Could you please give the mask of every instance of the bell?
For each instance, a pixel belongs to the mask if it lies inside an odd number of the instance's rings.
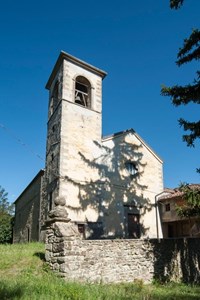
[[[79,95],[77,95],[75,99],[75,103],[80,104],[78,105],[83,105],[83,104]]]

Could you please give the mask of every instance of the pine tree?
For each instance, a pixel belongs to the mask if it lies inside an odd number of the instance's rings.
[[[164,86],[161,91],[162,95],[171,97],[172,103],[175,106],[186,105],[190,103],[200,104],[200,71],[197,71],[196,77],[193,83],[183,86],[177,85],[170,87]],[[183,46],[178,51],[176,65],[181,66],[192,61],[198,61],[200,58],[200,32],[198,29],[194,29],[188,39],[184,40]],[[193,122],[185,120],[182,118],[180,118],[179,121],[180,126],[189,134],[183,134],[183,141],[190,147],[194,147],[194,143],[196,139],[200,138],[200,120]],[[181,7],[184,0],[170,0],[170,7],[173,9],[177,9]],[[200,168],[196,170],[200,173]]]

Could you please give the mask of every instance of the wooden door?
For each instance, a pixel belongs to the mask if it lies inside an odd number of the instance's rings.
[[[128,214],[128,234],[129,238],[134,238],[136,239],[140,238],[140,225],[139,214]]]

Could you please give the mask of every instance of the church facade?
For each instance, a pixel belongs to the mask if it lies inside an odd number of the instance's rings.
[[[54,200],[58,197],[64,197],[69,218],[76,224],[83,238],[91,239],[102,238],[153,238],[162,236],[159,217],[155,203],[156,196],[163,191],[163,176],[162,161],[159,157],[132,128],[109,136],[102,137],[102,82],[107,73],[64,52],[61,52],[45,87],[49,90],[49,98],[46,151],[46,160],[45,171],[40,171],[36,177],[15,202],[16,208],[14,231],[14,242],[43,239],[45,227],[45,221],[48,216],[48,212],[54,208]],[[38,213],[34,221],[32,215],[32,205],[38,206]],[[37,195],[34,202],[30,190],[33,190],[37,181]],[[25,216],[21,208],[26,206],[30,207]],[[37,231],[37,235],[32,234]]]

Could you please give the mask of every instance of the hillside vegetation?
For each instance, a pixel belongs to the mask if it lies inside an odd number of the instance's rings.
[[[142,281],[139,280],[133,283],[125,284],[112,284],[106,285],[89,284],[82,284],[66,282],[58,277],[52,272],[48,268],[44,260],[44,244],[36,243],[31,243],[29,244],[0,245],[0,299],[29,299],[33,300],[37,299],[46,300],[60,300],[64,299],[69,300],[117,300],[121,299],[132,300],[171,300],[198,300],[200,293],[200,287],[193,287],[180,284],[171,283],[163,286],[158,284],[150,285],[144,285]]]

